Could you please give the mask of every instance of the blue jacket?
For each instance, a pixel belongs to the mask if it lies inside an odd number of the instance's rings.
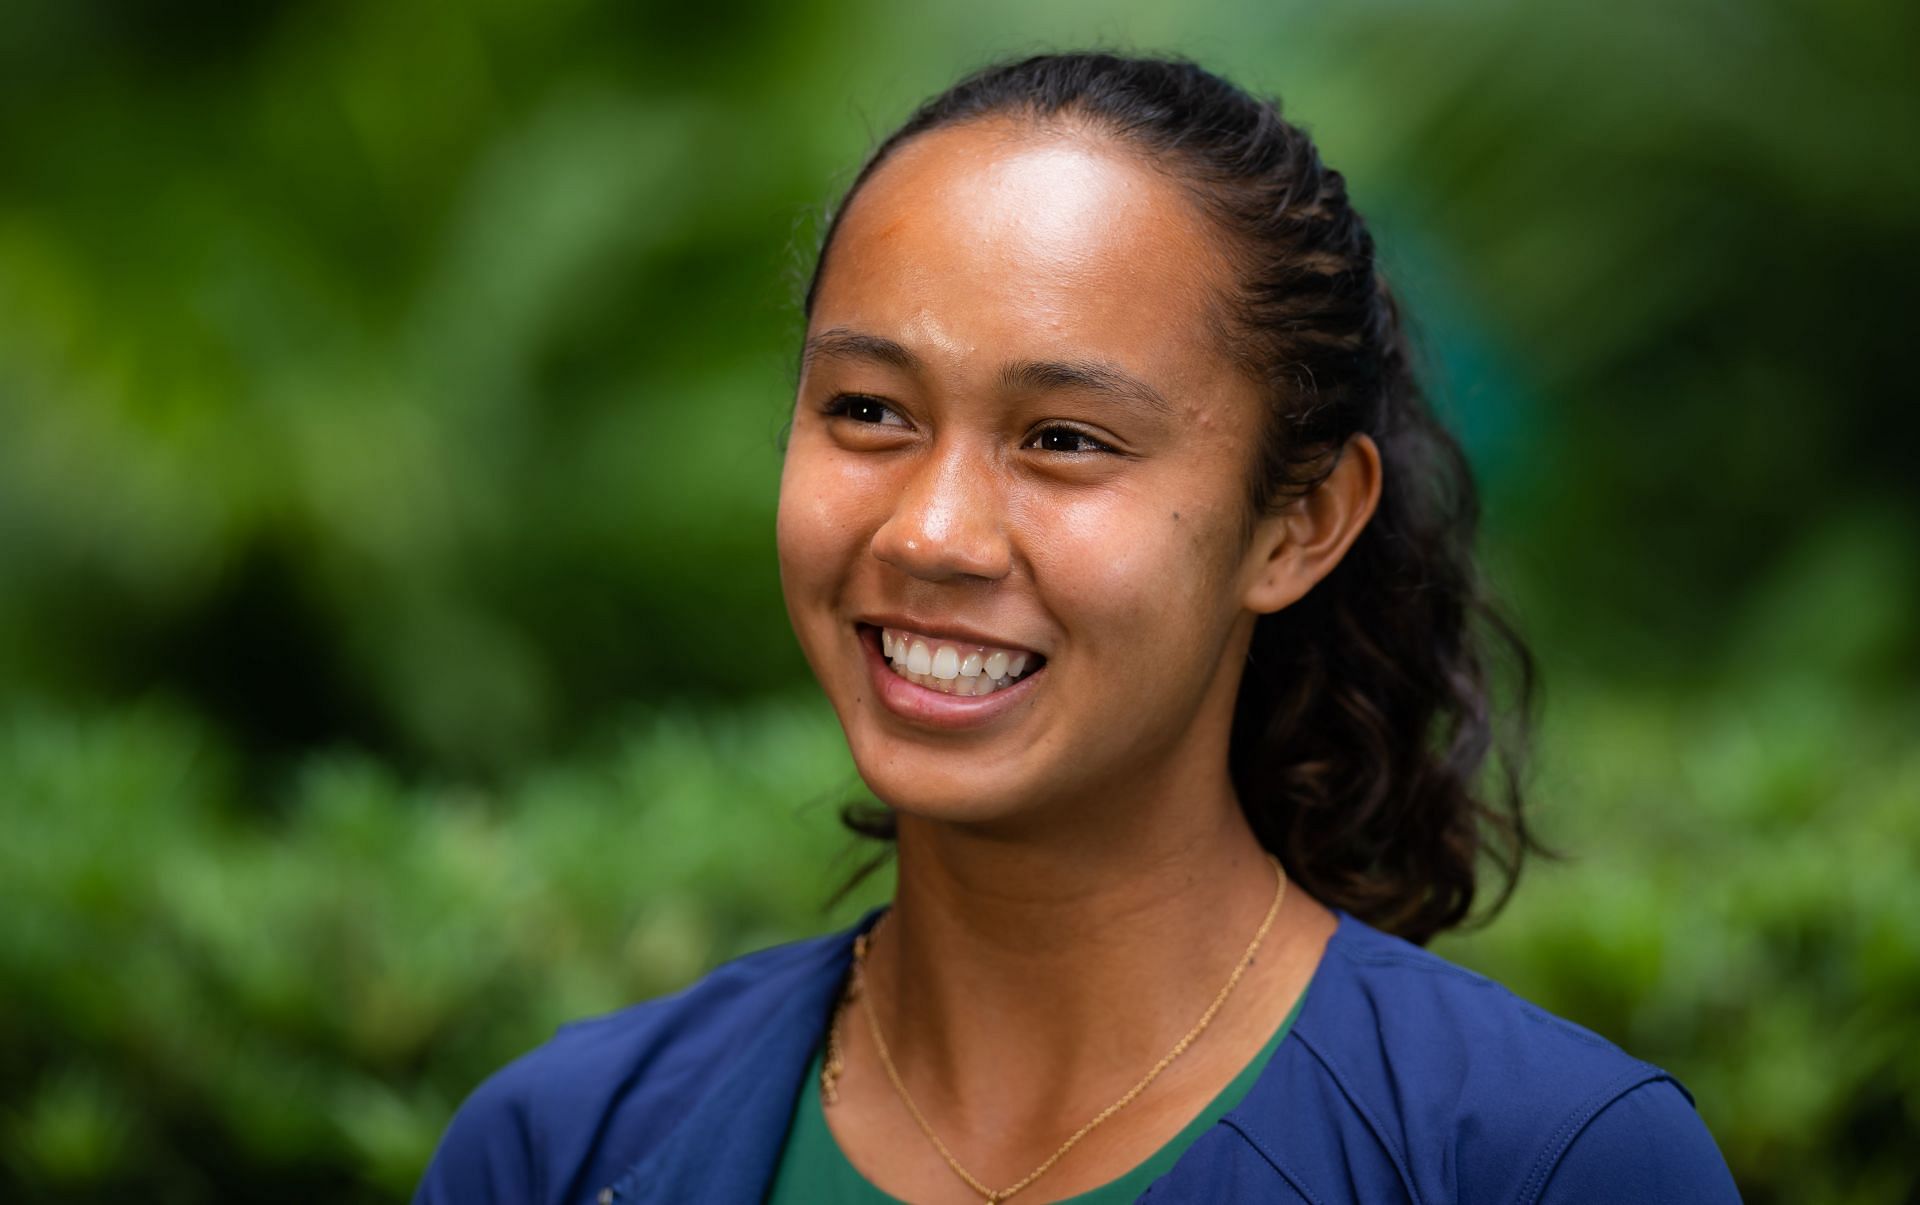
[[[1715,1205],[1740,1199],[1722,1157],[1684,1090],[1672,1077],[1576,1025],[1547,1014],[1492,982],[1342,914],[1293,1029],[1241,1103],[1205,1132],[1140,1199],[1158,1202],[1304,1202],[1312,1205],[1657,1202]],[[574,1025],[489,1078],[459,1109],[419,1187],[415,1205],[623,1202],[759,1203],[770,1185],[804,1073],[850,963],[852,937],[877,919],[879,908],[845,931],[762,950],[727,963],[679,993]]]

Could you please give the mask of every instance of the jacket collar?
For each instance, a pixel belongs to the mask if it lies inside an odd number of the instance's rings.
[[[692,1106],[682,1123],[600,1197],[602,1202],[760,1202],[772,1181],[798,1094],[815,1046],[825,1031],[849,967],[854,937],[870,929],[885,908],[877,905],[848,928],[821,945],[816,955],[794,975],[786,997],[758,1035],[719,1071],[721,1079]]]

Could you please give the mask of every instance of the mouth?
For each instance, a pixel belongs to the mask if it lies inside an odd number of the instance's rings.
[[[1045,656],[1028,650],[997,647],[949,637],[866,623],[855,624],[879,701],[901,717],[937,727],[967,727],[989,721],[1030,695],[1046,666]]]
[[[880,652],[892,672],[903,679],[930,690],[960,697],[983,697],[1009,688],[1045,665],[1045,657],[1022,649],[998,647],[897,628],[860,624],[863,640],[877,640]]]

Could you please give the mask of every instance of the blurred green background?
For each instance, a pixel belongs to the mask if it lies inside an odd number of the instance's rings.
[[[968,5],[526,2],[192,3],[16,0],[0,8],[0,1200],[371,1202],[405,1197],[457,1101],[486,1073],[570,1019],[680,986],[726,955],[849,922],[887,883],[824,907],[855,859],[832,814],[858,782],[784,622],[771,543],[778,454],[800,328],[795,298],[825,206],[910,105],[996,54],[1097,45],[1181,52],[1283,102],[1345,173],[1421,326],[1435,391],[1482,473],[1488,567],[1544,661],[1547,700],[1533,783],[1540,828],[1572,857],[1535,868],[1499,923],[1439,948],[1676,1072],[1691,1087],[1751,1202],[1920,1202],[1920,546],[1910,302],[1920,251],[1916,6],[1883,0],[1553,6],[1513,2]]]

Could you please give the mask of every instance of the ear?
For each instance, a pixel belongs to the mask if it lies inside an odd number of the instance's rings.
[[[1275,612],[1297,601],[1334,568],[1373,515],[1381,490],[1381,463],[1378,448],[1368,435],[1356,434],[1345,443],[1331,472],[1312,492],[1294,500],[1282,510],[1258,519],[1247,554],[1245,585],[1241,599],[1248,610],[1260,614]]]

